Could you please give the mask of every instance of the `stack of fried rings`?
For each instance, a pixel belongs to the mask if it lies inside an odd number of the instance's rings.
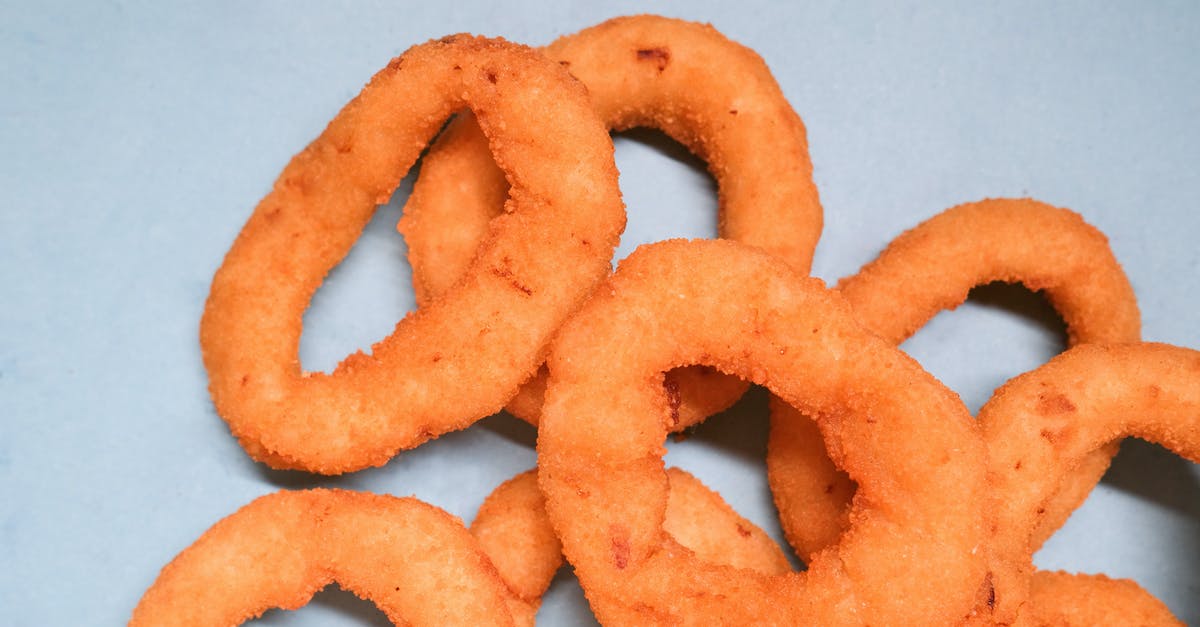
[[[1033,571],[1030,555],[1096,483],[1120,437],[1135,434],[1197,459],[1195,378],[1200,356],[1181,348],[1128,344],[1138,338],[1138,311],[1128,284],[1101,236],[1069,212],[1030,201],[992,201],[956,208],[908,233],[835,293],[805,278],[821,220],[801,125],[756,55],[705,27],[645,16],[615,20],[555,43],[544,52],[587,81],[605,125],[656,125],[707,160],[721,187],[722,235],[766,249],[775,256],[732,242],[669,242],[641,249],[572,317],[607,265],[622,220],[610,147],[577,85],[555,64],[524,48],[497,41],[455,36],[417,47],[391,63],[287,169],[251,218],[215,279],[202,326],[202,344],[217,408],[252,456],[274,466],[337,473],[383,462],[394,453],[495,411],[535,369],[557,332],[547,382],[527,388],[524,418],[540,422],[538,483],[527,473],[500,487],[481,510],[470,537],[452,517],[416,501],[332,491],[281,493],[260,499],[217,525],[167,567],[134,613],[137,624],[222,624],[243,620],[270,607],[297,607],[332,579],[373,600],[395,621],[528,624],[559,559],[558,537],[602,622],[641,624],[733,615],[746,622],[819,622],[825,624],[1088,623],[1110,610],[1083,600],[1120,594],[1126,620],[1172,621],[1165,607],[1128,582]],[[472,106],[483,134],[461,117],[430,155],[431,167],[411,199],[402,230],[417,243],[413,261],[422,307],[368,355],[352,355],[330,376],[300,372],[296,356],[303,306],[446,116],[463,103]],[[1075,349],[999,391],[974,424],[956,397],[893,347],[941,308],[956,305],[972,285],[992,280],[1018,281],[1045,291],[1067,322]],[[732,402],[744,384],[725,376],[713,397],[688,391],[712,378],[705,370],[663,371],[704,365],[773,389],[772,480],[789,538],[811,565],[807,574],[788,573],[779,549],[688,475],[661,469],[662,437]],[[438,182],[483,170],[484,202],[469,206],[476,225],[453,253],[438,252]],[[687,99],[687,78],[725,55],[746,69],[734,88],[764,99],[735,105],[703,96]],[[771,159],[786,184],[762,187],[733,164],[768,128],[789,157]],[[778,482],[779,464],[800,457],[823,473],[819,493]],[[825,522],[807,530],[788,494],[824,502]],[[816,448],[782,446],[784,424],[817,431]],[[973,225],[978,253],[947,246],[949,230]],[[1074,255],[1005,254],[1012,240]],[[1012,215],[1044,221],[1037,238],[1021,232]],[[754,206],[788,212],[788,233]],[[453,258],[435,279],[419,259]],[[247,548],[267,536],[297,550]],[[467,382],[494,389],[459,403]],[[1092,273],[1087,284],[1069,284],[1081,266]],[[481,151],[486,136],[499,170]],[[1079,416],[1109,416],[1084,428]],[[467,365],[483,353],[486,373]],[[894,301],[912,306],[897,317]]]
[[[643,15],[615,19],[561,38],[540,51],[565,67],[588,88],[594,110],[607,127],[617,131],[641,126],[659,129],[705,160],[718,185],[719,236],[763,248],[807,274],[822,227],[822,212],[813,178],[803,123],[787,101],[762,59],[753,51],[730,40],[710,26],[655,16]],[[490,154],[487,139],[468,114],[453,121],[427,154],[399,225],[406,239],[418,306],[432,301],[462,278],[489,228],[489,221],[505,210],[510,186]],[[708,368],[692,368],[670,373],[668,383],[673,390],[673,430],[683,429],[725,409],[742,396],[748,385],[735,377],[716,375]],[[514,415],[536,425],[545,388],[544,370],[505,406]]]
[[[538,435],[539,478],[550,517],[599,621],[612,624],[681,623],[694,616],[729,616],[748,624],[958,624],[970,614],[985,585],[983,445],[961,401],[899,350],[856,324],[848,304],[816,280],[803,277],[774,257],[729,241],[667,241],[645,246],[623,261],[617,273],[560,332],[549,362],[551,377]],[[817,421],[832,459],[859,484],[849,517],[851,524],[838,544],[814,556],[806,572],[770,576],[704,563],[677,547],[662,529],[667,494],[661,460],[669,410],[661,373],[670,368],[702,362],[762,385]]]
[[[853,276],[841,280],[837,288],[850,303],[860,324],[898,345],[939,312],[963,304],[971,288],[994,281],[1017,283],[1042,291],[1066,323],[1070,344],[1137,342],[1140,338],[1140,317],[1133,289],[1102,234],[1075,213],[1031,200],[988,200],[949,209],[899,237],[876,259]],[[852,482],[829,461],[813,424],[788,404],[772,399],[772,423],[767,459],[769,480],[788,541],[804,560],[836,541],[847,525],[848,504],[854,492]],[[1040,517],[1035,540],[1037,547],[1065,522],[1103,475],[1119,444],[1115,442],[1087,456]]]

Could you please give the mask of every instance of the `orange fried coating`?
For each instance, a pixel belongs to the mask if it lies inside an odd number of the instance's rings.
[[[331,474],[382,464],[398,452],[497,412],[541,363],[553,332],[609,270],[610,259],[624,222],[610,138],[590,107],[585,89],[557,64],[527,48],[499,40],[453,36],[414,47],[390,63],[332,121],[326,130],[287,165],[270,194],[260,202],[216,273],[201,324],[201,344],[215,407],[252,457],[274,466]],[[470,105],[492,145],[494,160],[512,181],[510,212],[494,221],[471,264],[455,287],[400,321],[392,334],[372,347],[370,354],[354,353],[330,374],[303,372],[297,356],[304,310],[328,271],[347,253],[379,203],[385,200],[450,114]]]
[[[973,287],[995,281],[1018,283],[1043,292],[1067,324],[1070,344],[1133,342],[1140,340],[1140,316],[1134,292],[1104,235],[1073,212],[1029,199],[993,199],[952,207],[896,238],[877,259],[838,283],[838,289],[852,305],[857,320],[889,342],[900,344],[939,312],[962,305]],[[834,468],[814,423],[788,404],[771,399],[771,433],[768,448],[768,477],[786,536],[805,561],[834,542],[849,525],[848,514],[855,487],[846,474]],[[1117,449],[1116,443],[1089,453],[1051,501],[1034,537],[1037,547],[1066,521],[1103,475]]]
[[[710,26],[651,15],[616,18],[555,41],[541,51],[587,85],[593,106],[608,128],[620,130],[643,126],[659,129],[705,160],[719,187],[719,236],[764,248],[803,272],[808,272],[822,225],[822,212],[813,178],[803,123],[788,102],[762,59],[753,51],[730,40]],[[488,154],[488,142],[469,114],[452,122],[427,155],[399,226],[407,240],[418,304],[432,300],[459,282],[491,228],[490,221],[508,210],[509,182]],[[682,429],[733,404],[744,392],[748,384],[701,367],[668,374],[668,386],[677,392],[672,429]],[[506,406],[511,413],[531,423],[536,423],[545,389],[544,370]]]
[[[985,585],[983,444],[962,401],[901,352],[856,324],[850,306],[836,293],[759,250],[727,240],[665,241],[637,249],[559,334],[549,358],[550,381],[538,436],[539,478],[552,524],[600,622],[608,624],[686,624],[725,619],[745,624],[955,624],[967,616]],[[817,419],[833,459],[859,483],[850,515],[851,526],[839,543],[814,557],[807,572],[771,576],[708,563],[678,545],[664,530],[668,486],[662,459],[669,403],[661,382],[664,370],[700,362],[760,384]]]

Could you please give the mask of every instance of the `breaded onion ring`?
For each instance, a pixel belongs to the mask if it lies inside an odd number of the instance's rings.
[[[374,603],[396,624],[429,625],[513,625],[508,609],[509,595],[492,564],[457,518],[415,499],[320,489],[300,492],[283,491],[261,497],[216,524],[166,566],[133,611],[130,627],[225,627],[239,624],[273,608],[296,609],[306,604],[315,593],[332,582]]]
[[[616,18],[559,39],[541,51],[562,65],[587,86],[594,108],[608,127],[617,131],[642,126],[660,129],[704,160],[718,185],[720,213],[719,235],[766,249],[807,274],[822,227],[822,212],[813,178],[804,127],[761,58],[751,50],[728,39],[711,26],[649,15]],[[489,154],[485,138],[468,114],[453,121],[423,160],[420,174],[399,225],[407,241],[418,305],[431,301],[460,281],[489,229],[489,221],[503,213],[509,185]],[[668,385],[677,392],[676,429],[681,429],[728,407],[743,394],[748,384],[701,367],[668,374]],[[506,406],[512,414],[536,425],[545,387],[544,370]]]
[[[215,276],[201,325],[201,343],[215,406],[250,455],[273,466],[337,474],[383,463],[396,453],[498,411],[540,364],[553,332],[609,269],[611,255],[624,222],[610,137],[589,106],[584,88],[556,64],[529,49],[498,40],[455,36],[414,47],[383,69],[284,170],[271,193],[257,206]],[[379,203],[386,199],[446,118],[464,106],[472,107],[491,142],[495,159],[513,182],[509,212],[494,220],[469,270],[440,299],[405,317],[390,336],[373,346],[370,355],[355,352],[331,374],[302,372],[298,357],[303,311],[325,275],[346,254]]]
[[[549,359],[550,381],[538,434],[539,478],[551,520],[600,621],[607,624],[674,624],[736,617],[741,624],[954,624],[967,616],[985,583],[983,446],[963,403],[903,353],[858,326],[844,299],[765,253],[732,241],[668,241],[639,248],[558,334]],[[769,576],[707,563],[681,548],[662,528],[668,500],[662,457],[670,409],[661,374],[670,368],[702,362],[763,385],[817,419],[833,457],[860,485],[851,514],[852,526],[837,545],[815,556],[806,572]]]
[[[510,610],[517,624],[532,624],[542,597],[563,560],[561,546],[546,514],[543,495],[537,485],[536,470],[529,470],[502,484],[485,500],[470,528],[511,593]],[[768,574],[780,574],[791,570],[787,559],[777,544],[759,528],[736,513],[721,497],[688,473],[678,468],[668,468],[669,491],[664,529],[683,546],[693,551],[702,560]]]
[[[1036,571],[1031,579],[1032,624],[1041,627],[1088,627],[1171,626],[1184,627],[1182,621],[1178,620],[1162,602],[1148,593],[1135,582],[1125,579],[1111,579],[1103,575],[1084,575],[1053,571]]]
[[[992,199],[953,207],[899,236],[872,262],[837,286],[853,307],[858,321],[891,343],[900,344],[941,311],[962,305],[973,287],[995,281],[1020,283],[1032,290],[1041,290],[1067,324],[1069,344],[1134,342],[1140,340],[1140,317],[1134,292],[1104,235],[1075,213],[1029,199]],[[768,477],[785,534],[804,561],[834,542],[849,524],[848,513],[855,485],[830,462],[814,423],[787,404],[771,399],[771,430],[767,455]],[[1047,506],[1047,515],[1042,518],[1033,538],[1037,547],[1066,521],[1103,475],[1118,447],[1115,443],[1088,454],[1063,484],[1061,492]]]
[[[988,476],[992,505],[996,519],[990,543],[993,554],[992,579],[995,589],[994,619],[1003,624],[1029,620],[1046,611],[1030,606],[1031,580],[1034,574],[1032,537],[1048,501],[1088,454],[1128,435],[1155,442],[1194,462],[1200,462],[1200,352],[1168,345],[1147,343],[1120,345],[1079,345],[1031,372],[1015,378],[1001,387],[979,413],[979,422],[988,451]]]

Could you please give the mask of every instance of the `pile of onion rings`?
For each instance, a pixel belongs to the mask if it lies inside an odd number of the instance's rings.
[[[271,466],[333,475],[387,462],[395,454],[505,408],[538,427],[538,467],[499,484],[469,525],[417,499],[326,489],[269,493],[217,523],[167,565],[134,610],[130,625],[225,625],[242,623],[272,608],[296,609],[333,581],[374,603],[396,624],[530,625],[564,556],[574,569],[597,617],[604,624],[1050,625],[1179,624],[1164,605],[1132,581],[1036,570],[1031,555],[1087,497],[1125,436],[1149,439],[1194,462],[1200,461],[1200,351],[1140,341],[1140,315],[1133,289],[1103,235],[1073,212],[1028,199],[995,199],[955,206],[900,236],[875,260],[831,289],[807,275],[823,220],[803,126],[759,56],[707,26],[651,15],[608,20],[536,50],[501,40],[455,35],[416,46],[388,64],[287,167],[251,216],[216,274],[201,323],[201,345],[215,408],[251,457]],[[896,347],[940,311],[961,305],[972,287],[994,281],[1016,282],[1043,293],[1066,322],[1069,350],[1003,385],[973,420],[959,398]],[[331,375],[302,372],[297,355],[303,309],[329,271],[432,140],[399,228],[408,240],[419,307],[368,353],[351,354]],[[706,161],[719,187],[721,241],[664,241],[642,247],[609,272],[624,218],[608,129],[657,127]],[[808,568],[795,573],[775,541],[687,472],[663,466],[664,438],[732,404],[752,382],[772,391],[768,476],[786,537]],[[699,75],[719,84],[697,91]]]

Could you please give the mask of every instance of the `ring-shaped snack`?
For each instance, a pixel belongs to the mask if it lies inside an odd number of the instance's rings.
[[[725,240],[663,242],[638,248],[559,333],[549,359],[550,381],[538,439],[539,483],[546,497],[548,513],[599,620],[606,624],[686,624],[724,620],[748,624],[954,624],[966,619],[985,584],[983,446],[978,432],[961,401],[903,353],[858,325],[843,298],[759,250]],[[806,572],[769,576],[705,562],[681,548],[663,529],[668,486],[661,456],[671,417],[661,373],[676,366],[703,363],[762,385],[817,419],[833,459],[860,485],[850,516],[852,524],[837,545],[815,556]]]
[[[511,594],[510,611],[518,625],[532,624],[542,598],[563,561],[561,545],[546,514],[543,496],[537,484],[536,470],[529,470],[500,485],[486,498],[469,529],[494,565]],[[720,496],[687,472],[677,468],[668,468],[669,485],[668,501],[664,529],[682,545],[704,560],[768,574],[786,573],[792,569],[780,547],[761,529],[735,512]]]
[[[1032,624],[1041,627],[1127,627],[1135,625],[1145,627],[1185,627],[1183,622],[1176,618],[1162,601],[1149,594],[1135,582],[1125,579],[1112,579],[1103,575],[1089,575],[1040,570],[1033,573],[1031,582]]]
[[[313,594],[332,582],[374,603],[396,624],[429,625],[514,625],[509,613],[510,595],[479,545],[457,518],[419,500],[346,491],[317,489],[308,491],[281,491],[258,498],[216,524],[166,566],[134,610],[129,627],[225,627],[239,624],[273,608],[296,609],[308,603]]]
[[[1140,338],[1140,316],[1134,291],[1103,234],[1074,212],[1029,199],[991,199],[953,207],[897,237],[878,257],[854,275],[841,280],[837,288],[850,303],[859,322],[888,341],[899,345],[940,312],[962,305],[973,287],[997,281],[1022,284],[1032,290],[1041,290],[1066,323],[1069,344],[1137,342]],[[769,481],[786,537],[804,561],[834,542],[849,523],[848,512],[855,485],[830,462],[815,424],[789,405],[772,398],[767,464]],[[1047,506],[1034,537],[1037,547],[1064,523],[1104,474],[1118,446],[1115,442],[1088,454]]]
[[[1163,344],[1144,343],[1117,345],[1079,345],[1035,370],[1010,380],[982,407],[978,418],[986,446],[991,507],[996,519],[989,543],[992,554],[991,578],[995,589],[994,620],[1000,624],[1032,624],[1040,611],[1032,605],[1031,586],[1036,569],[1032,563],[1034,531],[1046,513],[1045,506],[1086,455],[1124,437],[1138,437],[1161,445],[1181,456],[1200,464],[1200,352]]]
[[[610,270],[610,260],[624,222],[611,141],[589,105],[585,89],[561,67],[532,50],[499,40],[453,36],[414,47],[382,69],[314,142],[294,157],[245,225],[214,278],[201,326],[201,344],[215,406],[248,453],[269,465],[332,474],[383,464],[395,453],[496,412],[536,370],[556,329]],[[473,262],[454,287],[399,322],[393,333],[372,347],[371,354],[351,354],[331,374],[303,372],[298,357],[303,311],[325,275],[349,250],[377,206],[386,199],[449,115],[465,106],[474,109],[498,163],[513,181],[507,213],[493,221]]]
[[[650,15],[620,17],[559,39],[542,49],[543,54],[562,65],[587,86],[593,106],[603,122],[614,131],[646,126],[661,130],[707,162],[718,188],[719,236],[763,248],[807,274],[822,227],[822,210],[813,178],[804,126],[760,56],[726,37],[709,25]],[[398,226],[406,239],[418,305],[433,300],[459,282],[488,232],[490,220],[504,213],[510,186],[488,152],[486,140],[469,114],[454,120],[423,159],[420,173]],[[678,430],[732,405],[747,389],[745,382],[701,368],[689,368],[668,374]],[[544,369],[505,407],[513,414],[536,425],[545,389]]]

